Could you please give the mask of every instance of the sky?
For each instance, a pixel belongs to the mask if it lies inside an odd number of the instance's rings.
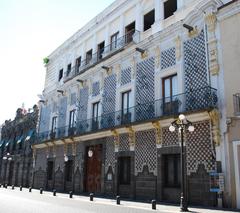
[[[32,108],[34,104],[37,104],[38,100],[37,94],[41,94],[44,88],[45,74],[45,68],[43,64],[43,58],[48,56],[52,52],[72,35],[113,2],[115,0],[25,0],[0,0],[0,104],[0,125],[6,120],[15,118],[17,108],[21,108],[23,103],[26,109]]]

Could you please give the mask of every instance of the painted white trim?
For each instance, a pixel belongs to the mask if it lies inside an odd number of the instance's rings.
[[[236,206],[239,210],[240,208],[240,141],[233,141],[233,151],[234,163],[235,179],[236,196]]]

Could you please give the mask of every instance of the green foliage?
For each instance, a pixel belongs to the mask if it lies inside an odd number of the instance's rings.
[[[45,64],[48,64],[49,60],[49,58],[45,57],[43,60],[44,65]]]

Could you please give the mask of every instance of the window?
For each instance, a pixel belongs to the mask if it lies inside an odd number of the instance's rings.
[[[62,79],[63,75],[63,70],[62,68],[59,72],[58,81],[60,81]]]
[[[98,45],[98,59],[102,59],[104,50],[105,42],[104,41],[99,44]]]
[[[119,184],[129,185],[130,184],[131,168],[131,158],[129,157],[119,157],[118,159],[118,163],[119,169],[118,167],[119,177]]]
[[[167,187],[180,187],[180,177],[181,173],[180,166],[180,154],[171,154],[169,155],[164,155],[163,159],[164,163],[164,185]]]
[[[76,117],[76,110],[75,109],[70,111],[69,122],[69,128],[71,128],[75,127]]]
[[[71,64],[72,63],[68,64],[67,69],[67,76],[70,74],[71,70]]]
[[[130,43],[133,39],[133,35],[135,31],[135,22],[132,22],[132,23],[125,27],[125,35],[126,33],[125,37],[125,41],[126,43]]]
[[[144,31],[145,31],[151,28],[151,25],[153,25],[155,20],[155,10],[153,10],[148,13],[144,15]]]
[[[127,91],[127,92],[122,93],[122,107],[121,105],[122,113],[122,124],[125,123],[129,123],[131,120],[130,105],[130,95],[131,91]]]
[[[177,95],[177,86],[178,88],[177,79],[177,75],[172,75],[174,76],[170,76],[163,79],[163,97],[168,100],[170,100],[171,97]]]
[[[234,114],[236,115],[240,115],[240,93],[236,93],[238,94],[233,95],[234,101]]]
[[[178,107],[179,103],[177,95],[177,90],[178,86],[177,79],[177,75],[173,75],[163,79],[162,86],[163,84],[162,92],[163,90],[163,114],[173,114],[178,112]]]
[[[79,69],[81,65],[81,56],[77,58],[75,62],[75,65],[76,73],[80,72],[79,71]]]
[[[52,127],[51,131],[54,132],[56,132],[57,122],[57,116],[54,116],[52,119]]]
[[[173,15],[174,13],[177,9],[177,0],[168,0],[164,2],[164,17],[165,19]]]
[[[47,164],[47,180],[53,180],[53,161],[48,161]]]
[[[92,58],[92,49],[90,50],[86,53],[86,65],[89,64]]]
[[[99,110],[99,102],[97,102],[93,104],[92,119],[92,129],[94,130],[98,129],[98,124]]]
[[[117,48],[117,44],[118,40],[119,32],[116,33],[111,36],[111,47],[110,45],[111,50],[116,49]]]
[[[65,181],[72,181],[73,166],[73,160],[67,160],[69,161],[65,162]]]

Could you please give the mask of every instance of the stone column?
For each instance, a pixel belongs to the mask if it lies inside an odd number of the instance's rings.
[[[136,30],[140,32],[143,31],[143,21],[142,12],[141,5],[141,1],[136,5],[135,9],[136,17]]]
[[[105,47],[109,45],[110,44],[110,40],[109,29],[109,24],[107,24],[105,28]]]
[[[163,0],[154,0],[155,10],[155,22],[152,27],[152,32],[153,34],[157,32],[162,30],[163,28],[164,12],[164,4]]]
[[[125,33],[125,25],[124,16],[123,13],[120,17],[120,23],[119,27],[120,25],[119,32],[119,37],[122,37]]]

